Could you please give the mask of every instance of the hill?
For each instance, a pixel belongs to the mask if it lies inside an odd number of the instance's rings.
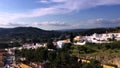
[[[46,42],[47,40],[53,38],[51,39],[56,38],[58,38],[62,36],[63,36],[63,39],[65,39],[65,36],[71,34],[69,33],[73,33],[74,36],[79,35],[90,35],[94,33],[98,33],[113,32],[120,32],[120,28],[119,27],[113,28],[101,28],[87,29],[76,29],[62,30],[49,31],[40,29],[41,28],[29,27],[17,27],[15,28],[0,28],[0,43],[3,42],[1,43],[6,42],[15,41],[19,42],[17,41],[32,40],[32,41],[35,40],[35,41],[38,40],[36,41]]]
[[[46,40],[50,38],[58,37],[60,34],[59,32],[53,31],[48,31],[33,27],[18,27],[16,28],[0,28],[0,42],[2,42],[8,40],[6,41],[10,40],[14,40],[12,39],[16,40],[20,40],[31,39],[35,39]]]
[[[64,32],[80,32],[85,31],[90,29],[65,29],[63,30],[57,30],[55,31]]]

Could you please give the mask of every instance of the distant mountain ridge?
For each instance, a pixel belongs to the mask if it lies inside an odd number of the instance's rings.
[[[15,38],[44,38],[42,39],[49,37],[49,38],[52,37],[57,36],[60,34],[58,32],[52,31],[43,30],[38,28],[32,27],[17,27],[15,28],[0,28],[0,39],[8,38],[12,38],[10,39]]]
[[[62,30],[55,30],[53,31],[43,30],[39,28],[31,27],[18,27],[14,28],[0,28],[0,39],[22,39],[20,38],[25,39],[23,38],[28,39],[39,38],[44,39],[57,38],[63,33],[68,32],[72,33],[70,32],[75,33],[77,33],[74,35],[78,34],[83,35],[89,35],[95,33],[105,33],[106,31],[111,32],[116,31],[116,33],[119,29],[120,31],[120,27],[114,28],[101,28],[87,29],[70,29],[64,30],[66,29]]]
[[[63,30],[57,30],[55,31],[66,32],[76,32],[85,31],[89,29],[65,29]]]

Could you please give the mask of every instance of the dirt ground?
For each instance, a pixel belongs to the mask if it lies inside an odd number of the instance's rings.
[[[3,65],[2,59],[3,55],[5,52],[4,50],[0,50],[0,68],[4,66]]]
[[[0,67],[4,66],[3,65],[2,60],[2,53],[0,53]]]

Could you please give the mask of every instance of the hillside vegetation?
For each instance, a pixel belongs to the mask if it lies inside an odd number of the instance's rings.
[[[87,67],[96,68],[102,68],[101,64],[105,64],[112,65],[117,67],[117,66],[119,67],[120,62],[116,60],[120,60],[120,54],[119,56],[120,52],[120,41],[115,41],[114,43],[100,44],[91,44],[89,43],[83,46],[76,45],[70,44],[65,44],[65,46],[61,49],[57,49],[50,51],[49,52],[48,48],[40,48],[35,50],[33,49],[29,49],[31,50],[24,49],[21,51],[16,51],[16,56],[22,57],[26,57],[28,64],[30,60],[32,62],[44,63],[45,61],[49,61],[49,64],[47,68],[49,68],[49,66],[53,68],[80,68],[78,67],[85,68],[89,68]],[[78,59],[81,59],[90,60],[90,63],[84,63],[78,62]]]
[[[46,40],[50,38],[59,37],[60,33],[58,32],[52,31],[48,31],[37,28],[31,27],[19,27],[15,28],[1,28],[0,31],[0,41],[2,41],[7,40],[7,41],[11,40],[15,41],[13,40],[18,40],[21,41],[19,40],[33,39],[39,39],[44,40],[42,39]]]
[[[83,59],[88,59],[88,60],[92,59],[96,59],[97,60],[103,64],[113,64],[118,66],[119,68],[120,66],[120,62],[117,60],[120,60],[120,41],[116,41],[112,43],[98,44],[86,44],[85,46],[73,45],[71,48],[71,55],[73,56],[77,56]]]

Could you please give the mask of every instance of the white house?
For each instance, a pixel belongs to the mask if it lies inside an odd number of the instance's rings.
[[[65,42],[64,40],[59,40],[61,41],[57,41],[57,45],[56,48],[62,48],[64,46]]]
[[[23,48],[28,49],[32,49],[30,48],[35,49],[36,49],[40,47],[46,47],[46,43],[42,44],[38,43],[34,44],[29,44],[27,43],[23,45]]]
[[[75,45],[85,45],[86,43],[86,41],[82,41],[84,42],[77,42],[73,44]]]
[[[110,43],[108,39],[108,38],[112,38],[110,39],[115,38],[116,40],[120,40],[120,33],[108,33],[98,34],[94,33],[94,34],[90,36],[86,36],[83,38],[86,38],[88,42],[95,43]]]

